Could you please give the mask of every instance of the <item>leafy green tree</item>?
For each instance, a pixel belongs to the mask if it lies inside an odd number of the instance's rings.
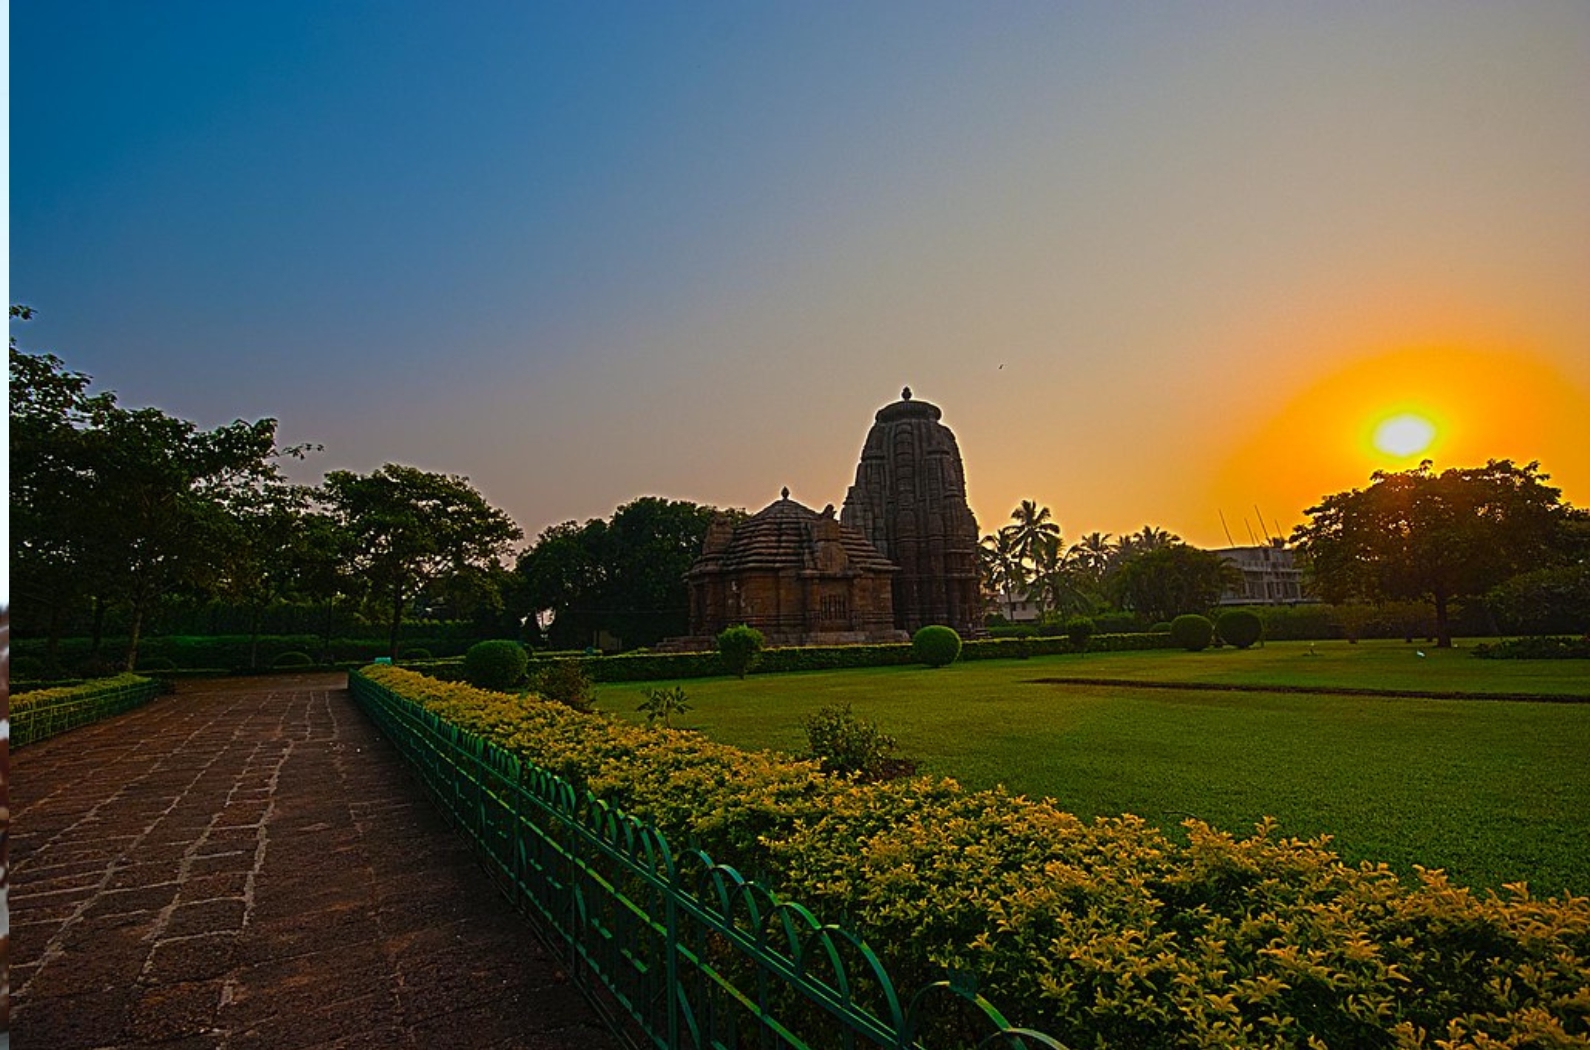
[[[1563,633],[1590,634],[1590,561],[1539,569],[1516,576],[1486,594],[1486,604],[1505,631],[1530,634]]]
[[[582,525],[570,520],[544,529],[533,545],[519,555],[513,571],[514,582],[510,598],[510,610],[524,619],[543,609],[555,609],[556,615],[548,636],[555,649],[586,646],[601,627],[600,612],[608,566],[604,563],[606,547],[606,522],[593,518]]]
[[[102,611],[110,601],[126,607],[129,637],[124,666],[133,670],[146,619],[158,601],[173,594],[202,594],[223,584],[226,559],[235,552],[240,516],[268,488],[280,484],[274,420],[240,421],[208,431],[153,408],[127,410],[109,393],[89,394],[90,377],[67,369],[57,356],[18,352],[13,339],[10,351],[13,486],[12,490],[13,558],[20,596],[48,607],[52,653],[62,612],[85,599],[94,601],[96,645]],[[26,307],[12,307],[13,320],[32,316]]]
[[[684,634],[688,629],[688,590],[683,578],[702,547],[714,514],[742,515],[739,511],[721,512],[711,506],[647,496],[618,507],[609,521],[590,519],[582,525],[571,521],[547,528],[518,559],[509,607],[516,617],[524,618],[543,608],[557,610],[551,633],[553,645],[584,646],[600,631],[609,631],[631,646],[650,645],[663,638]]]
[[[1239,576],[1239,569],[1218,555],[1177,541],[1130,557],[1120,566],[1114,582],[1120,604],[1149,620],[1172,620],[1181,614],[1205,612],[1213,608],[1221,595]]]
[[[605,626],[630,646],[649,646],[664,638],[684,635],[688,629],[688,588],[684,576],[701,552],[708,528],[717,511],[715,507],[647,495],[617,508],[607,526],[605,541],[606,580],[602,592]]]
[[[496,563],[523,534],[507,515],[489,504],[465,477],[428,472],[404,465],[388,464],[365,476],[344,470],[327,473],[320,495],[351,541],[352,563],[370,582],[372,597],[381,603],[388,617],[390,654],[396,659],[402,622],[410,603],[429,585],[446,576]]]
[[[13,335],[10,344],[9,377],[10,472],[11,570],[16,599],[25,609],[45,612],[35,620],[43,624],[48,635],[47,660],[51,672],[58,670],[57,648],[65,617],[75,607],[99,593],[105,567],[100,560],[104,553],[93,539],[109,511],[96,500],[92,445],[85,435],[95,417],[115,404],[111,394],[89,394],[90,376],[69,370],[55,355],[20,353]],[[33,315],[27,307],[11,306],[11,320],[25,320]]]
[[[96,498],[109,513],[102,515],[93,536],[106,564],[111,592],[126,608],[128,619],[127,670],[134,669],[144,623],[158,600],[169,594],[214,591],[222,582],[228,542],[235,534],[233,513],[262,487],[278,478],[275,420],[239,421],[207,431],[152,408],[128,411],[113,407],[98,415],[88,436],[92,439]]]
[[[1428,601],[1433,606],[1437,647],[1451,647],[1450,606],[1455,599],[1475,597],[1525,571],[1566,561],[1581,517],[1560,499],[1560,489],[1549,486],[1535,461],[1520,467],[1505,459],[1488,461],[1484,467],[1448,469],[1437,474],[1428,460],[1410,471],[1373,473],[1370,487],[1332,494],[1306,512],[1313,520],[1296,528],[1292,538],[1307,567],[1314,590],[1328,601],[1370,600]]]

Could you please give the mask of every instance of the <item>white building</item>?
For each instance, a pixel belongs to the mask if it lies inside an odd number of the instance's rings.
[[[1227,591],[1220,599],[1220,605],[1259,604],[1292,604],[1307,601],[1302,592],[1302,572],[1296,565],[1293,551],[1282,545],[1219,548],[1212,552],[1235,564],[1242,571],[1242,584]]]

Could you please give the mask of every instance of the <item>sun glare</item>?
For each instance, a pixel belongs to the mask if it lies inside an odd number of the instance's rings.
[[[1384,420],[1376,427],[1373,438],[1375,448],[1390,456],[1409,456],[1425,451],[1433,442],[1436,432],[1434,424],[1424,417],[1412,414],[1400,414]]]

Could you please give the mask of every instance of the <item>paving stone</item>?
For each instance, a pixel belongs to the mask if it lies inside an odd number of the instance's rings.
[[[145,984],[177,983],[208,980],[225,977],[233,971],[236,965],[239,935],[230,932],[162,940],[152,948],[140,979]]]
[[[31,747],[13,758],[13,1026],[20,1046],[97,1050],[158,1046],[163,1050],[328,1050],[332,1048],[513,1047],[525,1050],[616,1047],[585,1002],[489,880],[336,681],[321,675],[183,683],[178,696]]]

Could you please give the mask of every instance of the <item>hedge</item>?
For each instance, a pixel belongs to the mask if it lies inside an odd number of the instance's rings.
[[[913,665],[917,661],[909,642],[862,645],[765,648],[751,674]],[[594,682],[622,682],[711,677],[728,674],[714,652],[659,653],[646,652],[605,656],[577,656]],[[1026,656],[1061,655],[1077,652],[1067,637],[1059,636],[1046,638],[993,638],[964,640],[959,660],[1010,659]],[[1143,634],[1094,635],[1087,646],[1088,653],[1174,648],[1164,636]]]
[[[377,667],[360,673],[662,829],[675,843],[691,842],[830,917],[846,916],[904,988],[966,971],[1013,1022],[1047,1031],[1072,1047],[1583,1047],[1590,1038],[1590,899],[1534,899],[1522,885],[1479,895],[1430,870],[1406,884],[1384,865],[1346,865],[1320,840],[1288,839],[1268,820],[1243,837],[1187,820],[1185,845],[1132,815],[1084,821],[1048,801],[962,788],[952,780],[927,778],[871,784],[824,776],[814,764],[764,752],[744,752],[685,731],[644,728],[548,704],[439,682],[399,668]]]
[[[1479,643],[1471,649],[1471,656],[1484,659],[1590,659],[1590,636],[1576,637],[1545,636],[1509,639],[1493,644]]]
[[[191,636],[150,636],[139,643],[139,664],[164,660],[177,669],[207,669],[248,670],[251,641],[247,635]],[[94,662],[120,662],[126,651],[127,638],[108,636],[102,639],[96,656],[89,638],[64,638],[59,641],[58,658],[63,670],[69,671]],[[257,668],[269,668],[281,654],[296,652],[319,656],[327,648],[323,638],[314,634],[262,635],[257,640]],[[337,637],[331,640],[330,651],[334,662],[357,661],[363,663],[388,654],[390,648],[385,640]],[[48,641],[41,638],[13,639],[13,661],[26,660],[25,666],[36,675],[47,673],[44,664]],[[402,649],[425,649],[437,654],[461,654],[466,647],[443,640],[417,637],[403,641]]]
[[[159,694],[162,686],[155,680],[130,673],[68,685],[16,693],[9,698],[10,746],[15,749],[124,712],[147,703]]]

